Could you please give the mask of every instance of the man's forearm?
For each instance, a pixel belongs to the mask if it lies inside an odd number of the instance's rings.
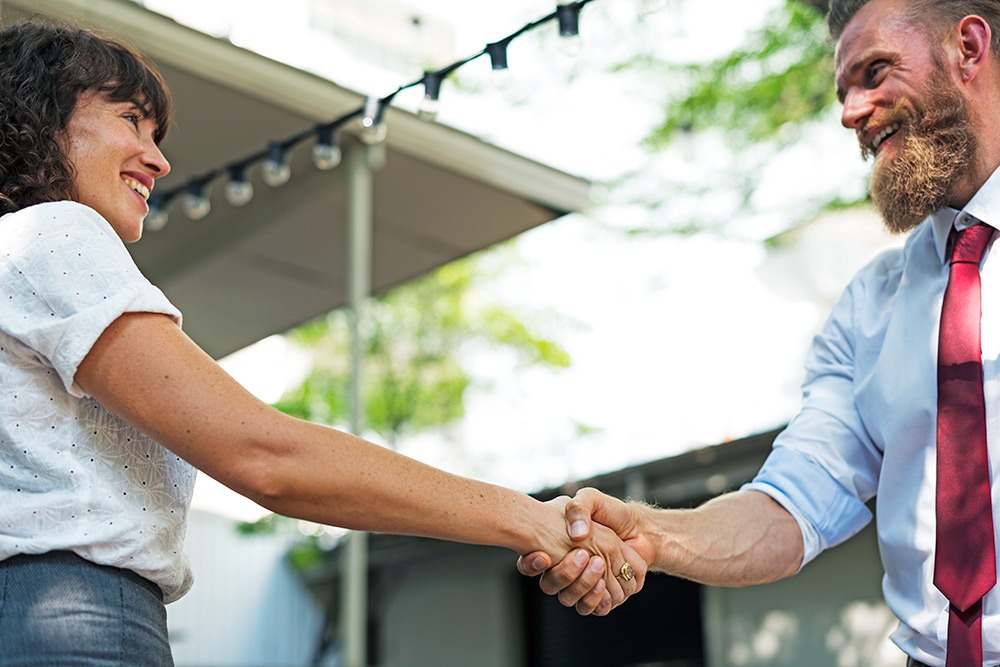
[[[639,521],[638,529],[645,534],[656,550],[656,557],[650,568],[706,584],[720,586],[743,586],[769,582],[789,576],[798,571],[803,557],[803,544],[799,527],[792,515],[766,494],[755,491],[741,491],[718,497],[693,510],[673,510],[648,507],[634,507]]]

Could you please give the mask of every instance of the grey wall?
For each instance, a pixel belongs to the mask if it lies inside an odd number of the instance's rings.
[[[524,652],[521,622],[520,598],[514,571],[515,554],[509,551],[469,546],[441,551],[441,557],[416,560],[388,567],[381,572],[375,603],[379,609],[380,667],[411,667],[418,666],[453,667],[511,667],[522,665]]]

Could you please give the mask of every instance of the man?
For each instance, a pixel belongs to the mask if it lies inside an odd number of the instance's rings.
[[[857,273],[809,352],[802,409],[780,436],[758,476],[741,490],[718,498],[695,510],[666,510],[617,501],[591,489],[582,491],[566,510],[571,536],[586,535],[591,518],[615,529],[654,569],[713,585],[748,585],[789,577],[820,553],[859,532],[873,518],[864,503],[877,495],[878,533],[885,574],[886,601],[900,621],[892,639],[909,657],[909,666],[960,667],[1000,664],[1000,588],[996,587],[996,518],[999,514],[991,470],[1000,470],[1000,258],[989,255],[1000,216],[1000,4],[997,0],[832,0],[828,20],[836,45],[836,82],[844,127],[856,131],[864,156],[874,158],[870,195],[891,231],[910,234],[904,248],[883,255]],[[541,588],[582,613],[603,612],[590,592],[602,568],[584,569],[569,558],[542,576]],[[531,556],[518,562],[523,573],[536,574],[546,563]],[[977,243],[982,246],[968,256],[965,249]]]

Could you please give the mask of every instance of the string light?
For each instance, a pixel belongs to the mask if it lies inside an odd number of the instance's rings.
[[[209,198],[205,192],[205,182],[201,180],[194,180],[189,183],[187,191],[182,200],[182,208],[186,216],[192,220],[200,220],[207,216],[211,209],[211,203]]]
[[[569,56],[578,56],[582,50],[582,41],[579,35],[579,17],[581,5],[576,2],[557,5],[556,12],[561,40],[561,50]]]
[[[365,101],[361,118],[360,123],[361,130],[359,136],[362,142],[368,145],[374,145],[382,143],[385,139],[387,135],[387,128],[383,120],[384,108],[384,104],[382,100],[376,97],[368,96]]]
[[[335,137],[335,129],[332,125],[328,124],[319,127],[316,132],[317,138],[312,150],[312,158],[314,166],[318,169],[325,171],[331,170],[339,166],[342,160],[342,151]]]
[[[491,61],[492,77],[495,86],[501,88],[506,88],[510,86],[512,79],[508,66],[507,55],[507,48],[509,43],[509,39],[499,41],[488,44],[485,48],[485,53],[487,53]]]
[[[254,193],[253,186],[248,177],[248,166],[245,164],[238,164],[230,167],[228,179],[224,187],[224,195],[227,202],[234,207],[241,207],[246,205],[252,200]]]
[[[436,117],[440,107],[439,99],[441,84],[444,77],[438,72],[425,72],[422,81],[425,89],[425,93],[418,108],[417,114],[420,119],[427,121],[433,121]]]
[[[388,129],[383,117],[385,109],[399,92],[420,85],[424,86],[424,95],[417,112],[419,118],[430,121],[436,117],[440,106],[439,98],[443,79],[453,71],[484,55],[490,58],[495,86],[504,87],[511,81],[506,52],[512,41],[523,34],[553,20],[557,20],[564,50],[579,50],[579,16],[581,8],[595,0],[579,0],[575,2],[556,2],[556,11],[524,26],[506,37],[490,43],[481,51],[437,71],[426,71],[420,79],[398,87],[396,91],[382,98],[367,97],[362,107],[351,111],[329,122],[280,141],[272,141],[267,148],[230,165],[191,179],[186,183],[152,197],[149,202],[150,209],[145,220],[145,228],[152,231],[163,229],[169,220],[168,207],[180,194],[184,212],[193,220],[204,218],[211,211],[211,202],[206,193],[209,183],[228,173],[223,192],[228,203],[235,207],[247,205],[255,194],[248,176],[251,165],[261,161],[261,178],[268,186],[279,187],[291,178],[289,155],[295,145],[313,137],[312,156],[314,165],[320,170],[332,170],[342,162],[342,151],[336,139],[338,129],[350,121],[358,120],[358,139],[370,146],[377,146],[385,140]],[[665,0],[640,0],[648,6]]]
[[[273,187],[280,187],[289,181],[291,174],[291,168],[289,162],[288,151],[285,146],[278,142],[274,142],[270,144],[267,157],[262,166],[261,176],[266,185]]]
[[[152,196],[149,201],[149,210],[143,224],[144,229],[151,231],[160,231],[165,227],[169,219],[169,215],[165,209],[164,203],[162,197],[158,196]]]

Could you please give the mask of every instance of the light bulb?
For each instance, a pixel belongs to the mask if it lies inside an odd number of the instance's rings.
[[[342,151],[336,138],[335,124],[319,125],[316,131],[316,139],[311,152],[313,164],[318,169],[326,171],[336,168],[342,162]]]
[[[558,4],[556,10],[561,40],[560,50],[570,56],[576,56],[583,50],[579,34],[579,18],[580,6],[575,3]]]
[[[169,219],[167,211],[155,202],[150,208],[145,218],[143,226],[146,230],[155,232],[160,231],[165,227]]]
[[[490,58],[491,62],[492,75],[491,76],[494,86],[501,89],[506,89],[510,87],[512,83],[512,77],[508,69],[507,52],[507,41],[499,41],[487,45],[485,49]]]
[[[578,35],[564,36],[560,38],[559,47],[560,51],[565,55],[569,57],[577,57],[583,52],[583,41],[581,37]]]
[[[359,135],[360,140],[367,145],[375,145],[384,141],[387,135],[387,128],[383,120],[383,114],[384,110],[382,102],[378,98],[372,97],[367,97],[364,104],[363,116],[360,121],[361,129]]]
[[[435,120],[440,108],[439,100],[428,95],[425,95],[418,107],[417,114],[419,119],[429,122]]]
[[[312,159],[315,166],[322,171],[331,170],[337,167],[342,161],[342,151],[339,145],[333,143],[329,144],[317,142],[312,149]]]
[[[439,100],[441,84],[443,79],[443,72],[425,72],[423,78],[423,83],[425,90],[425,94],[418,107],[417,115],[420,119],[428,122],[433,121],[436,117],[440,107]]]
[[[231,178],[224,184],[224,195],[227,202],[234,207],[239,207],[244,206],[252,200],[254,193],[253,185],[245,177],[241,179]]]
[[[264,182],[271,187],[279,187],[290,181],[291,171],[290,165],[284,162],[276,162],[269,159],[264,162],[261,175]]]
[[[270,147],[268,156],[262,166],[261,176],[265,183],[271,187],[279,187],[287,183],[291,175],[291,168],[289,164],[285,149],[277,143]]]
[[[192,220],[200,220],[207,216],[211,209],[211,203],[209,199],[203,192],[200,186],[186,193],[182,200],[182,209],[187,217]]]
[[[381,123],[368,127],[364,127],[359,135],[362,142],[370,146],[380,144],[386,139],[388,130],[387,126],[383,123]]]

